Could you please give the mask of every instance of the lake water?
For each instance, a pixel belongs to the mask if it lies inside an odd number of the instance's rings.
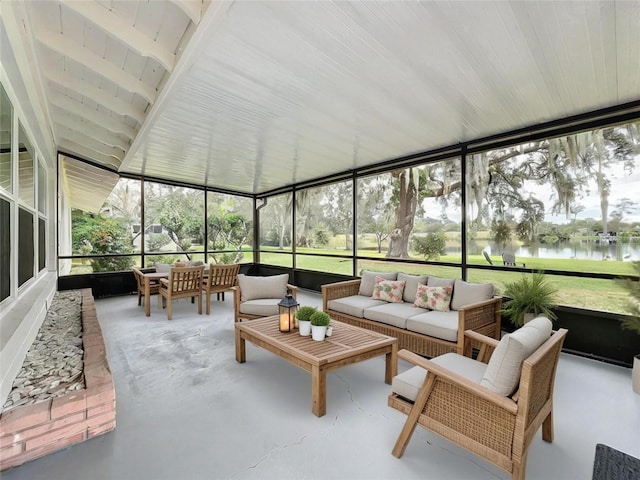
[[[517,258],[562,258],[566,259],[573,258],[579,259],[625,261],[636,261],[640,260],[640,243],[636,242],[632,243],[611,243],[607,245],[603,245],[594,240],[585,241],[565,242],[554,245],[526,246],[519,247],[515,249],[507,247],[503,250],[509,251],[513,251]],[[469,242],[469,254],[481,254],[482,249],[486,247],[486,242]],[[502,250],[493,242],[489,242],[490,251],[492,255],[499,255]]]

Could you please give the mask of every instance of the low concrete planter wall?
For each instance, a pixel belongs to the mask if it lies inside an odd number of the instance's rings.
[[[97,317],[94,300],[90,289],[82,289],[82,312],[85,389],[66,394],[62,396],[37,403],[18,407],[9,410],[0,416],[0,471],[16,466],[110,431],[115,428],[115,391],[112,375],[108,364],[102,332]]]

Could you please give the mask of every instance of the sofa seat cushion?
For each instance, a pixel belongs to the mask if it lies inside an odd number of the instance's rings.
[[[444,340],[456,342],[458,334],[458,313],[454,311],[445,312],[433,311],[428,311],[408,318],[406,326],[407,330],[423,334]]]
[[[364,310],[369,308],[387,304],[387,302],[380,300],[375,300],[370,297],[371,296],[357,295],[350,296],[328,301],[327,304],[327,309],[350,315],[359,318],[364,318]]]
[[[466,282],[462,280],[456,279],[454,285],[453,295],[451,301],[451,309],[456,310],[460,309],[467,305],[469,305],[483,301],[490,300],[494,294],[494,287],[491,283],[483,284]]]
[[[545,317],[537,317],[512,333],[504,336],[494,351],[490,359],[481,384],[493,391],[505,396],[510,396],[518,385],[523,361],[550,337],[552,328],[551,321]]]
[[[427,312],[427,310],[415,307],[409,303],[386,303],[382,305],[368,308],[364,310],[364,318],[400,328],[402,329],[406,329],[407,323],[407,319],[419,313]]]
[[[483,363],[464,356],[453,353],[448,353],[431,359],[432,362],[446,368],[451,371],[463,377],[476,383],[480,383],[487,366]],[[414,366],[408,370],[394,377],[392,381],[392,391],[397,394],[411,401],[415,401],[420,389],[423,384],[427,374],[426,370],[418,366]]]
[[[277,299],[259,299],[249,300],[240,304],[240,313],[261,316],[267,316],[278,315],[279,311],[278,303],[283,299],[279,298]]]

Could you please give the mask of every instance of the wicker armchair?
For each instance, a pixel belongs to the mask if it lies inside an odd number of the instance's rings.
[[[243,320],[249,320],[278,314],[279,309],[278,304],[289,291],[295,299],[297,294],[297,289],[294,285],[288,284],[288,275],[284,274],[271,276],[247,276],[240,273],[237,277],[238,281],[237,285],[232,288],[234,295],[234,321],[239,322]]]
[[[417,424],[482,457],[487,461],[510,473],[513,479],[523,480],[525,476],[527,450],[535,434],[542,425],[542,439],[551,443],[553,439],[553,391],[556,368],[563,342],[567,331],[561,328],[524,360],[515,392],[510,396],[504,396],[489,389],[478,382],[456,373],[433,360],[428,360],[406,350],[399,351],[399,357],[427,370],[429,375],[422,373],[421,382],[416,382],[416,394],[414,402],[394,392],[388,397],[388,405],[407,415],[409,415],[391,453],[398,458],[402,456]],[[471,345],[481,345],[477,360],[486,364],[498,344],[496,340],[468,330],[465,335],[471,342],[465,342],[465,362],[477,362],[471,359]],[[450,353],[455,361],[462,360],[458,354]]]

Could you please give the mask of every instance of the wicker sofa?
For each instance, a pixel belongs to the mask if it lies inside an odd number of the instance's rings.
[[[406,349],[423,356],[432,357],[451,352],[462,354],[465,330],[473,330],[484,335],[498,339],[500,335],[500,323],[501,297],[494,297],[494,289],[492,284],[475,284],[456,279],[446,279],[424,275],[420,276],[395,273],[363,271],[362,277],[358,279],[322,285],[323,310],[336,320],[398,338],[399,349]],[[415,306],[417,293],[437,289],[451,286],[451,299],[448,308],[434,310]],[[402,285],[402,299],[391,301],[375,298],[374,290],[382,283],[387,289]]]

